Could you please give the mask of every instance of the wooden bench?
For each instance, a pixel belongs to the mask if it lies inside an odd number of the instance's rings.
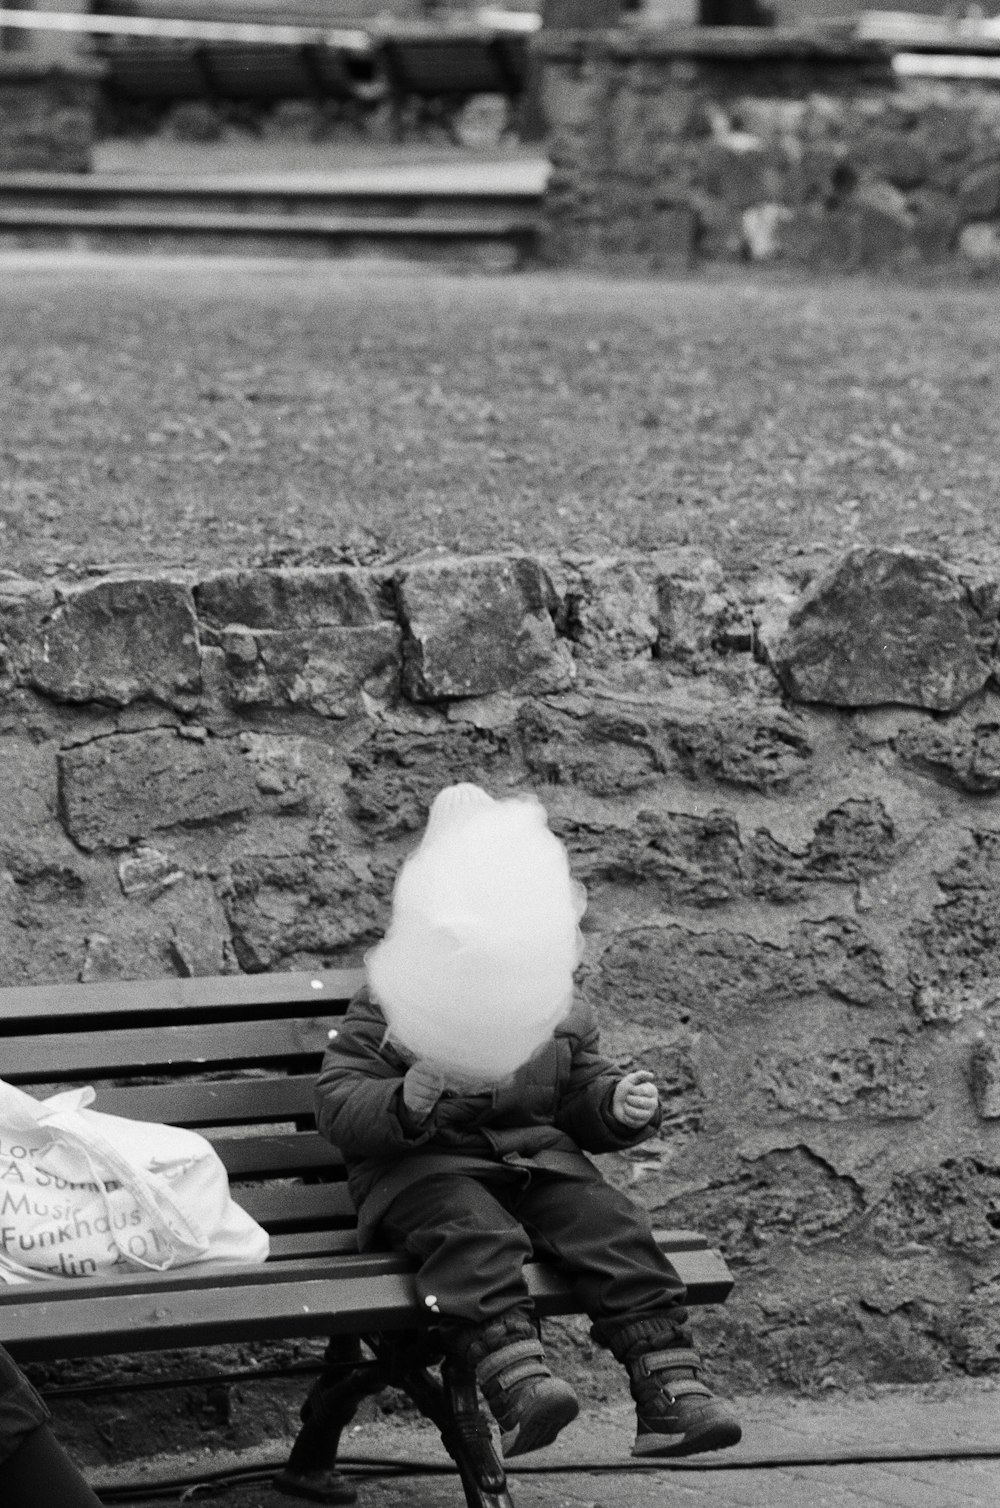
[[[528,72],[527,43],[522,36],[480,31],[460,32],[435,29],[411,30],[400,28],[382,39],[379,58],[387,81],[396,136],[404,136],[409,113],[415,113],[416,125],[439,124],[457,141],[457,115],[475,96],[494,94],[505,98],[507,113],[506,129],[513,129],[518,106],[526,88]]]
[[[362,1398],[390,1385],[403,1389],[438,1428],[461,1476],[469,1508],[511,1508],[504,1471],[492,1448],[489,1425],[478,1406],[474,1379],[443,1366],[440,1381],[432,1368],[442,1359],[426,1309],[416,1304],[409,1263],[388,1251],[360,1254],[341,1157],[315,1130],[311,1094],[321,1055],[362,976],[342,971],[0,989],[0,1074],[40,1098],[74,1084],[94,1084],[97,1109],[123,1116],[196,1128],[212,1141],[228,1170],[234,1197],[270,1232],[271,1258],[261,1266],[195,1265],[162,1274],[145,1272],[0,1287],[0,1339],[18,1359],[41,1360],[305,1337],[328,1337],[323,1369],[303,1408],[303,1426],[278,1486],[321,1501],[333,1482],[339,1438]],[[722,1257],[694,1232],[672,1231],[658,1237],[686,1282],[692,1304],[724,1302],[733,1282]],[[575,1312],[572,1289],[556,1271],[537,1262],[528,1272],[531,1289],[541,1316]]]

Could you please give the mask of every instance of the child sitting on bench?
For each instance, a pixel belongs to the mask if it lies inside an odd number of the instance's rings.
[[[362,1247],[388,1243],[417,1262],[416,1289],[453,1357],[472,1369],[500,1431],[505,1458],[548,1445],[579,1410],[576,1395],[547,1367],[522,1269],[533,1256],[549,1260],[571,1276],[594,1339],[625,1365],[637,1408],[637,1456],[685,1455],[736,1444],[742,1432],[734,1411],[707,1388],[688,1326],[683,1283],[656,1243],[646,1212],[606,1181],[586,1155],[632,1147],[655,1133],[661,1119],[657,1090],[646,1070],[623,1074],[602,1054],[592,1009],[572,990],[582,908],[563,847],[548,829],[541,806],[533,800],[494,801],[476,786],[447,787],[435,800],[423,843],[398,876],[390,933],[368,957],[368,983],[352,1003],[324,1058],[316,1093],[318,1126],[345,1157]]]

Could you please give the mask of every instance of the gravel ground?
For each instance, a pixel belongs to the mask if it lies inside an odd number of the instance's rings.
[[[34,574],[119,562],[212,566],[273,560],[389,559],[427,549],[651,549],[692,543],[715,555],[729,571],[808,568],[847,545],[870,541],[930,548],[953,559],[1000,560],[999,306],[993,286],[918,286],[849,279],[817,281],[742,270],[670,280],[632,281],[552,273],[482,276],[383,262],[311,262],[19,255],[0,257],[0,531],[6,567]]]

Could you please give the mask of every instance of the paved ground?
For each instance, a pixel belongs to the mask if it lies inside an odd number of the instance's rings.
[[[445,193],[449,192],[518,193],[541,194],[549,172],[549,162],[539,158],[489,163],[471,160],[355,166],[338,164],[280,171],[267,162],[259,169],[222,171],[147,175],[169,181],[179,178],[186,184],[206,184],[218,190],[242,187],[249,179],[258,190],[289,191],[318,188],[325,191],[360,190],[374,194],[381,192]],[[110,179],[127,184],[134,181],[137,174],[120,169],[109,170],[98,172],[102,180]]]
[[[362,186],[376,191],[380,188],[453,188],[541,190],[548,172],[548,160],[535,148],[510,143],[490,149],[469,149],[443,142],[376,142],[345,140],[323,144],[276,139],[233,138],[215,143],[189,144],[163,136],[147,139],[113,139],[97,144],[93,169],[98,176],[128,179],[196,178],[218,183],[275,180],[285,187],[318,186]]]
[[[666,1466],[638,1468],[630,1463],[631,1415],[627,1404],[604,1410],[599,1418],[584,1414],[551,1449],[524,1458],[520,1469],[509,1473],[514,1508],[888,1508],[995,1508],[1000,1502],[1000,1387],[991,1382],[954,1387],[882,1389],[863,1399],[829,1395],[818,1401],[777,1397],[738,1400],[745,1426],[744,1442],[733,1451]],[[463,1508],[465,1497],[431,1428],[394,1421],[357,1427],[346,1444],[345,1461],[358,1484],[360,1508]],[[181,1474],[186,1482],[169,1501],[203,1500],[211,1487],[201,1474],[237,1464],[235,1459],[218,1456],[153,1461],[144,1470],[146,1480]],[[261,1481],[232,1487],[211,1496],[225,1508],[279,1508],[292,1502]],[[275,1461],[276,1449],[263,1447],[251,1458],[240,1456],[240,1465]],[[138,1491],[124,1499],[133,1508],[153,1508],[155,1499]],[[124,1470],[100,1481],[121,1485],[128,1473]]]

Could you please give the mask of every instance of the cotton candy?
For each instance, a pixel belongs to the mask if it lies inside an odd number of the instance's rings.
[[[447,786],[433,802],[423,840],[397,877],[390,925],[385,939],[366,956],[368,982],[387,1019],[391,1038],[411,1055],[437,1064],[451,1083],[501,1081],[526,1062],[566,1016],[572,1004],[573,974],[582,949],[578,924],[584,905],[582,888],[572,880],[565,848],[549,829],[543,806],[533,797],[496,800],[473,784]]]

